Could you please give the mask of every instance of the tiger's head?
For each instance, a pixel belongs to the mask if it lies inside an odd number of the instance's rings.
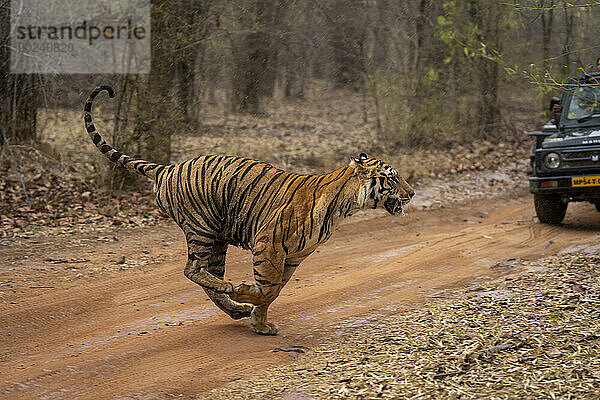
[[[379,207],[385,208],[390,214],[395,215],[403,212],[403,207],[410,202],[415,193],[412,188],[396,170],[389,165],[377,159],[368,157],[365,153],[361,153],[358,157],[352,157],[349,166],[354,169],[354,174],[361,180],[362,184],[358,197],[359,205],[362,208],[370,208],[375,209]]]

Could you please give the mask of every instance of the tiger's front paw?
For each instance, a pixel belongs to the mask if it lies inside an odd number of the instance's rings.
[[[276,335],[279,331],[278,327],[274,324],[270,322],[265,322],[267,323],[257,324],[252,323],[252,326],[254,330],[257,334],[264,335]]]

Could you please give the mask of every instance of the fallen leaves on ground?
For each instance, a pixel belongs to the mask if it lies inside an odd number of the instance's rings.
[[[315,399],[378,398],[451,399],[485,398],[508,399],[596,399],[600,397],[600,254],[566,254],[522,265],[524,271],[515,275],[488,281],[477,286],[448,293],[445,299],[434,300],[416,309],[404,311],[385,320],[379,326],[349,330],[341,340],[309,352],[293,363],[242,379],[200,397],[214,399],[277,399],[288,393],[303,393]]]
[[[69,168],[69,164],[49,159],[30,147],[20,146],[13,150],[20,166],[26,189],[26,196],[7,151],[0,152],[0,163],[3,167],[0,174],[0,237],[33,237],[40,229],[50,227],[54,232],[69,233],[73,230],[90,229],[92,225],[102,225],[109,227],[122,225],[131,226],[152,224],[164,218],[153,203],[153,194],[149,188],[140,191],[120,192],[110,192],[96,188],[85,176],[76,170]]]
[[[419,193],[423,208],[441,207],[446,203],[488,196],[495,193],[506,193],[515,187],[526,185],[527,159],[530,148],[524,132],[532,128],[530,115],[525,112],[511,114],[512,131],[519,132],[520,137],[499,132],[502,142],[477,141],[462,144],[456,143],[445,149],[408,149],[399,147],[378,133],[374,108],[370,105],[365,109],[364,101],[358,93],[316,85],[307,94],[306,100],[269,100],[264,103],[265,114],[260,117],[244,114],[230,114],[215,106],[204,105],[199,128],[172,135],[172,161],[177,162],[204,154],[233,154],[269,162],[277,167],[300,173],[325,173],[348,163],[349,157],[364,151],[393,164],[411,184],[429,189]],[[13,146],[31,202],[29,206],[10,156],[4,147],[0,153],[0,237],[31,237],[41,233],[73,233],[92,230],[106,230],[116,226],[151,225],[163,217],[153,204],[153,196],[150,188],[112,193],[101,189],[94,183],[100,181],[108,163],[96,150],[82,126],[80,111],[62,110],[40,110],[39,120],[41,129],[39,149],[27,146]],[[96,113],[99,126],[106,131],[111,127],[112,115],[100,105]]]

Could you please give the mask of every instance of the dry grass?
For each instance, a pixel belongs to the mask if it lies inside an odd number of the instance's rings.
[[[505,143],[500,147],[484,142],[460,146],[447,150],[408,150],[392,146],[378,134],[373,106],[365,107],[359,93],[314,84],[304,100],[269,100],[264,104],[265,115],[260,117],[224,112],[220,106],[204,105],[200,127],[194,131],[181,132],[172,137],[172,161],[177,162],[204,154],[233,154],[269,162],[278,167],[300,173],[321,173],[335,169],[346,163],[350,157],[361,152],[376,156],[392,164],[413,181],[429,177],[487,168],[495,168],[516,157],[525,157],[530,147],[524,133],[519,142]],[[47,110],[40,113],[41,140],[50,144],[68,159],[80,164],[85,164],[89,173],[99,173],[97,165],[101,160],[83,129],[80,112],[64,110]],[[95,112],[98,128],[110,143],[112,135],[112,102],[99,98]],[[529,122],[518,122],[519,130],[523,132],[537,127]],[[506,136],[503,130],[498,137]]]
[[[492,196],[500,190],[506,192],[524,182],[529,145],[527,141],[494,144],[483,142],[453,147],[447,150],[414,150],[399,149],[382,140],[377,131],[373,109],[365,108],[359,94],[350,91],[314,86],[304,101],[270,101],[265,104],[266,115],[261,117],[225,113],[217,106],[205,106],[200,129],[172,136],[172,150],[174,162],[205,154],[235,154],[269,162],[278,167],[299,173],[323,173],[344,165],[350,156],[364,151],[385,160],[396,167],[410,183],[419,187],[428,186],[428,191],[422,191],[423,205],[433,206],[450,201]],[[83,128],[81,112],[66,110],[43,110],[39,116],[40,138],[42,142],[37,150],[26,146],[14,148],[33,204],[29,208],[8,151],[0,152],[0,236],[32,236],[49,226],[58,234],[90,229],[90,223],[100,225],[120,224],[131,225],[154,223],[160,219],[152,204],[151,186],[148,181],[145,190],[117,192],[104,191],[109,163],[94,147]],[[96,124],[107,140],[112,143],[113,102],[102,96],[95,106]],[[503,171],[499,180],[482,172],[498,169]],[[458,187],[448,187],[458,182]]]
[[[213,391],[202,397],[213,399],[276,399],[288,394],[288,398],[307,398],[330,399],[338,398],[469,399],[600,399],[600,257],[597,253],[556,256],[524,266],[524,271],[519,274],[449,293],[445,299],[432,301],[417,309],[407,310],[384,321],[377,327],[360,328],[348,332],[341,341],[314,349],[292,364],[239,380],[222,389]]]

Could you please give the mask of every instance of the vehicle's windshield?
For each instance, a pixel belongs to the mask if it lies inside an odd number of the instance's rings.
[[[571,101],[569,107],[567,117],[569,119],[579,119],[597,114],[600,118],[600,84],[588,84],[585,86],[579,86],[574,89]]]

